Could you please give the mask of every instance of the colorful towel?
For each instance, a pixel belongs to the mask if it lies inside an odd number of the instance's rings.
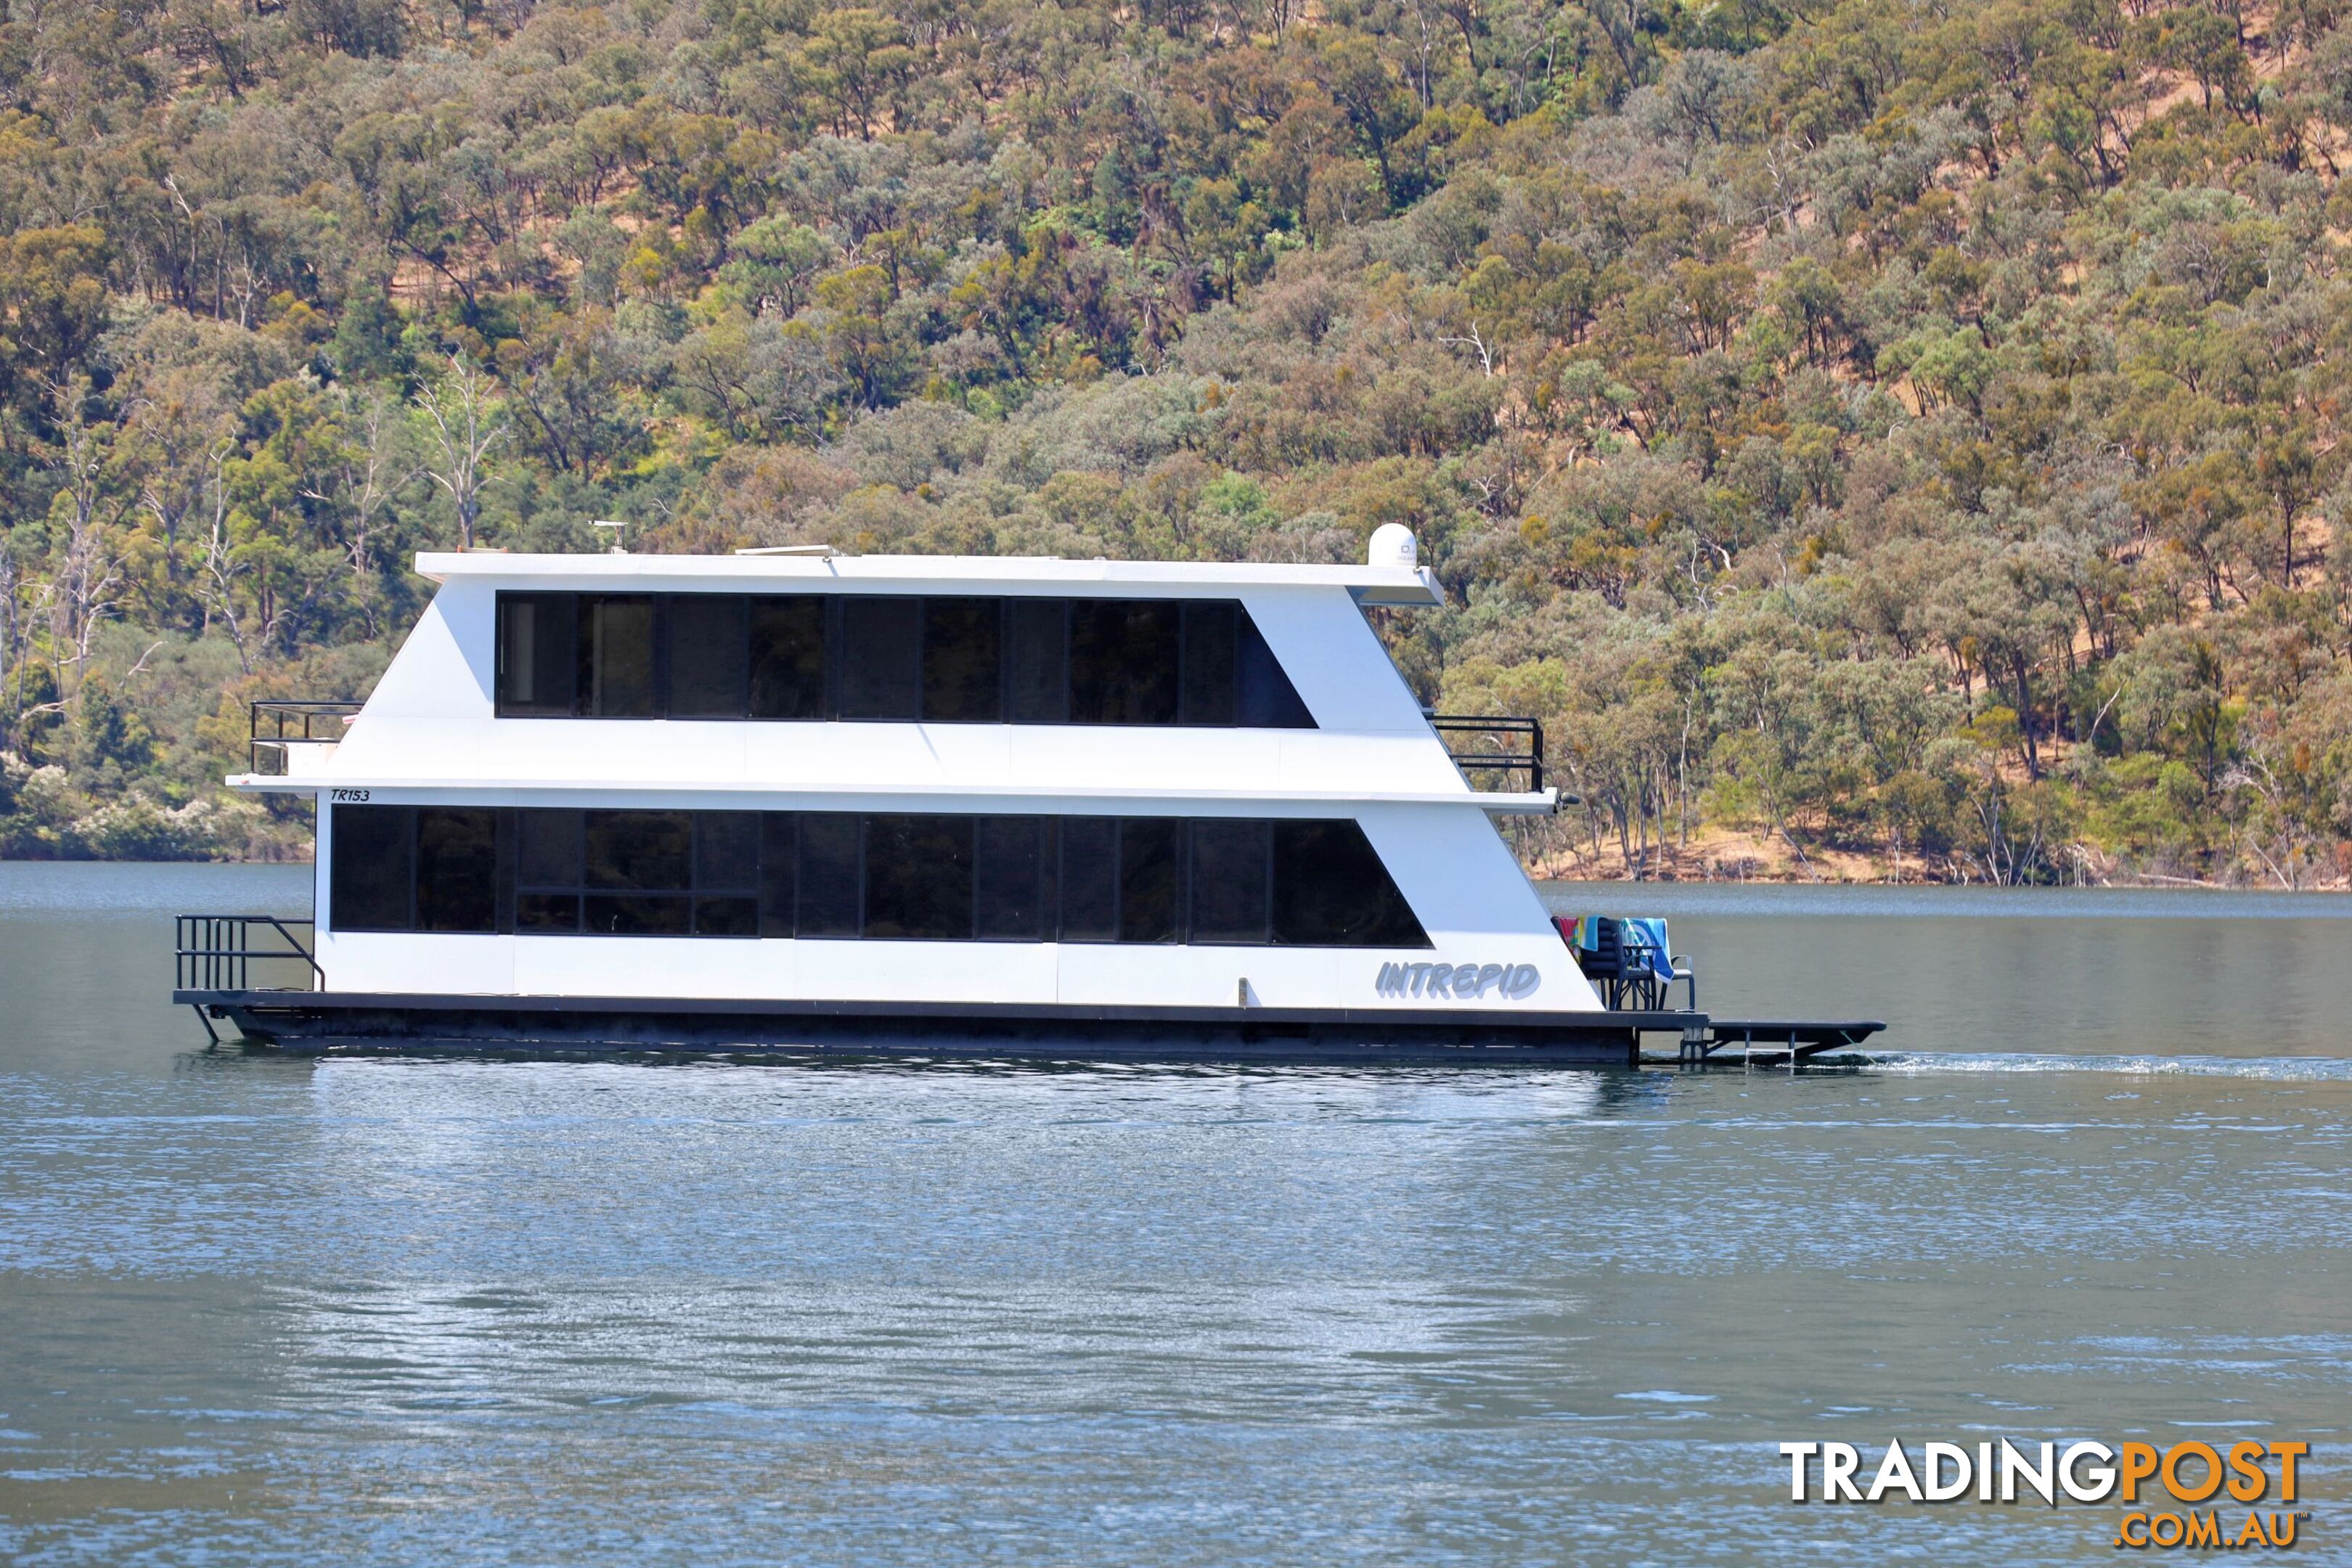
[[[1622,940],[1629,951],[1628,959],[1645,963],[1651,973],[1660,981],[1670,982],[1675,978],[1666,921],[1664,918],[1638,917],[1622,920]]]
[[[1603,922],[1613,921],[1618,927],[1621,945],[1627,950],[1628,970],[1646,969],[1654,978],[1670,983],[1675,977],[1666,920],[1654,917],[1609,917],[1586,915],[1554,921],[1571,947],[1582,952],[1598,952],[1601,946],[1601,930]]]

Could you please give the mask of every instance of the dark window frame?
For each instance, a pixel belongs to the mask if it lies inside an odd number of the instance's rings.
[[[703,839],[713,819],[750,815],[725,811],[599,807],[595,808],[518,808],[509,835],[518,846],[530,828],[524,814],[537,815],[542,822],[560,815],[576,816],[579,837],[571,878],[548,879],[530,876],[518,864],[506,929],[531,936],[633,936],[757,938],[759,934],[760,868],[756,859],[734,880],[705,879]],[[590,875],[587,839],[589,816],[684,816],[689,820],[685,874],[679,886],[632,887],[602,884]],[[685,900],[687,912],[683,931],[629,932],[593,930],[588,919],[591,900]],[[571,900],[575,921],[572,926],[522,924],[522,905],[525,899]],[[748,900],[753,903],[749,930],[703,930],[705,904],[740,904]]]
[[[971,942],[977,940],[976,840],[979,817],[976,814],[879,812],[860,814],[862,892],[858,941]],[[935,853],[926,856],[918,847],[922,839],[946,840],[947,861],[937,858],[938,841],[927,847]],[[900,849],[918,849],[905,860],[885,851],[895,837]],[[894,919],[905,929],[877,934],[877,925]],[[961,887],[947,885],[950,879],[960,879]]]
[[[1274,944],[1272,914],[1275,896],[1274,820],[1269,818],[1203,817],[1189,819],[1186,824],[1188,877],[1186,893],[1185,930],[1188,946],[1265,946]],[[1258,906],[1257,937],[1202,937],[1198,931],[1201,921],[1202,888],[1214,881],[1201,875],[1202,829],[1213,831],[1253,830],[1259,876],[1255,897]]]
[[[921,596],[904,595],[833,595],[826,618],[827,718],[843,722],[919,722],[924,700],[926,601]],[[884,691],[877,684],[885,672],[866,673],[869,667],[860,660],[853,669],[850,643],[852,620],[869,624],[904,667],[893,672],[903,690]],[[887,710],[849,712],[852,703]],[[895,629],[888,625],[890,618],[903,618],[908,625]],[[901,701],[907,711],[896,710]]]
[[[662,604],[658,617],[659,672],[656,704],[664,717],[688,721],[730,721],[749,716],[751,706],[752,663],[751,655],[751,595],[738,594],[659,595]],[[679,712],[680,637],[694,618],[678,615],[678,605],[688,601],[707,601],[709,605],[730,606],[735,623],[730,629],[734,646],[731,669],[723,673],[730,677],[735,705],[741,711]]]
[[[503,719],[580,719],[614,721],[919,723],[1130,729],[1315,729],[1319,726],[1239,598],[945,594],[747,593],[730,589],[715,593],[502,590],[496,595],[492,691],[495,716]],[[845,713],[847,670],[843,606],[868,601],[896,601],[913,605],[911,714]],[[700,598],[742,604],[741,672],[730,684],[740,711],[678,713],[673,667],[676,605]],[[932,605],[990,605],[995,616],[995,702],[976,704],[995,716],[962,717],[933,713]],[[650,600],[649,712],[591,713],[598,689],[590,643],[595,602]],[[818,669],[802,674],[821,695],[813,712],[761,714],[762,691],[759,628],[763,607],[774,602],[819,601]],[[1086,670],[1076,654],[1079,619],[1113,608],[1166,610],[1175,621],[1171,668],[1118,676]],[[1107,679],[1110,688],[1128,692],[1165,682],[1171,691],[1167,718],[1072,718],[1082,682],[1099,688]],[[530,652],[534,673],[561,665],[562,673],[545,700],[510,695],[520,608],[529,605],[544,637],[570,640],[562,651],[533,638]],[[1022,640],[1052,617],[1014,607],[1052,604],[1059,610],[1058,648]],[[1052,667],[1045,689],[1023,682],[1015,651],[1043,656],[1034,674]],[[1231,647],[1201,643],[1204,635]]]
[[[1101,728],[1171,728],[1181,726],[1185,617],[1182,601],[1114,598],[1075,600],[1070,610],[1067,656],[1068,710],[1071,723]],[[1164,661],[1140,662],[1121,658],[1145,638],[1165,644],[1169,656]],[[1165,713],[1166,717],[1135,717],[1136,710],[1148,707]],[[1081,652],[1090,644],[1096,658],[1081,658]]]
[[[402,933],[416,931],[415,868],[416,807],[405,804],[333,806],[335,820],[328,839],[330,854],[327,926],[330,932]],[[381,895],[396,886],[397,892],[388,902],[396,903],[401,911],[399,924],[359,923],[346,920],[346,914],[359,915],[356,906],[365,895]],[[377,854],[346,859],[344,842],[366,833],[370,822],[390,830],[383,845],[373,846]],[[385,852],[398,855],[403,872],[395,882],[365,887],[362,880],[370,871],[381,873]]]
[[[503,591],[496,595],[493,670],[494,711],[501,718],[568,718],[577,715],[576,667],[578,594]],[[531,698],[512,695],[512,687],[519,679],[520,628],[527,611],[532,634],[529,640]],[[541,700],[542,675],[554,679],[550,696]],[[541,617],[543,611],[561,625],[561,632]]]
[[[1034,814],[1021,815],[981,814],[974,816],[973,901],[973,941],[983,942],[1021,942],[1039,944],[1058,942],[1061,901],[1061,816]],[[1009,825],[1026,828],[1030,835],[1029,853],[1034,857],[1028,895],[1034,902],[1034,936],[989,931],[993,875],[1003,868],[990,867],[991,851],[986,842],[992,829],[1000,830]]]
[[[438,933],[498,934],[501,927],[500,873],[505,842],[512,836],[501,831],[500,808],[477,805],[429,805],[413,808],[411,863],[411,925],[416,929]],[[488,874],[486,885],[478,880],[482,861],[488,860]]]
[[[796,853],[794,913],[794,936],[801,939],[828,941],[863,941],[866,923],[866,813],[811,812],[796,814]],[[833,847],[846,849],[855,871],[846,878],[845,909],[835,912],[845,916],[837,922],[843,930],[809,931],[810,916],[825,896],[824,881],[809,876],[813,849],[809,829],[813,821],[845,824],[847,843]]]
[[[1049,923],[1057,942],[1097,944],[1118,942],[1119,908],[1118,817],[1107,816],[1080,816],[1063,818],[1057,837],[1056,906]],[[1079,922],[1073,917],[1072,889],[1080,888],[1103,896],[1100,933],[1072,931]],[[1097,869],[1092,878],[1080,876],[1075,868],[1089,861]],[[1094,846],[1087,841],[1098,833],[1108,842]]]
[[[1270,937],[1276,946],[1381,950],[1429,945],[1425,928],[1358,819],[1343,818],[1276,818],[1273,833],[1273,900],[1269,912]],[[1393,931],[1401,921],[1412,934],[1383,942],[1320,939],[1285,934],[1286,915],[1295,921],[1315,911],[1316,901],[1334,899],[1334,890],[1286,886],[1286,858],[1306,863],[1319,852],[1327,868],[1336,864],[1361,877],[1376,878],[1379,885],[1361,889],[1379,902],[1342,901],[1357,920],[1383,921]]]
[[[822,722],[831,709],[832,633],[831,595],[746,595],[746,667],[744,722]],[[782,641],[762,641],[761,632],[814,632],[815,669],[794,669],[788,665],[764,666],[758,656],[789,650]],[[814,711],[764,712],[763,708],[787,706],[775,699],[788,695],[799,704],[813,707]],[[793,626],[792,621],[812,620],[814,626]]]
[[[573,621],[576,671],[574,681],[575,713],[582,717],[641,721],[666,716],[668,694],[667,646],[667,595],[650,593],[604,593],[577,595]],[[645,607],[644,711],[587,711],[606,700],[593,647],[603,629],[599,610],[634,608],[641,603]]]
[[[488,807],[464,805],[339,805],[329,841],[329,931],[422,935],[422,824],[431,813],[488,813],[493,826],[489,874],[495,920],[466,929],[475,934],[620,935],[877,942],[1184,945],[1224,947],[1285,946],[1370,951],[1431,948],[1425,928],[1356,818],[871,812],[813,813],[639,807]],[[956,821],[971,843],[961,934],[870,935],[875,820],[902,818]],[[1203,826],[1257,829],[1265,848],[1262,937],[1194,936],[1200,830]],[[604,885],[590,876],[589,817],[638,816],[688,818],[684,873],[656,885]],[[987,823],[1034,825],[1038,936],[983,934],[981,830]],[[362,816],[394,831],[374,847],[401,864],[404,925],[348,925],[343,843]],[[805,827],[813,819],[838,823],[855,857],[856,872],[820,880],[839,900],[845,880],[849,903],[833,910],[845,929],[811,931],[806,860],[813,848]],[[622,932],[591,929],[591,900],[683,902],[681,929]],[[1352,872],[1360,887],[1299,891],[1285,905],[1285,837],[1315,843],[1322,863]],[[1284,910],[1361,911],[1385,941],[1303,940],[1285,935]],[[1165,901],[1150,889],[1139,896],[1128,850],[1130,825],[1145,837],[1173,837]],[[1072,870],[1071,855],[1087,857],[1108,903],[1106,924],[1074,934],[1069,892],[1083,882]],[[1128,928],[1161,900],[1173,907],[1150,931]],[[569,901],[570,922],[540,919]],[[724,833],[731,842],[713,847],[712,837]],[[1325,918],[1326,931],[1347,923]]]
[[[1190,881],[1192,838],[1188,818],[1166,816],[1123,816],[1118,819],[1118,942],[1134,945],[1188,945],[1191,910]]]

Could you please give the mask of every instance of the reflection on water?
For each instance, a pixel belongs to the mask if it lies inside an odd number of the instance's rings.
[[[2103,1510],[1791,1509],[1773,1442],[1790,1437],[2296,1435],[2315,1440],[2313,1561],[2352,1531],[2340,1460],[2352,1363],[2352,1066],[2316,1055],[2332,973],[2294,971],[2275,986],[2316,1032],[2282,1046],[2263,946],[2329,922],[2271,915],[2208,932],[2205,966],[2147,966],[2128,1040],[2020,1031],[2012,943],[2039,931],[2038,973],[2205,923],[2172,915],[1902,917],[1741,890],[1671,889],[1676,936],[1720,986],[1791,983],[1798,961],[1889,998],[1890,1060],[1860,1072],[1700,1074],[295,1061],[191,1051],[194,1025],[163,1006],[150,922],[31,896],[0,907],[0,990],[49,999],[0,1019],[0,1557],[13,1563],[1291,1563],[2084,1562],[2112,1557],[2113,1515]],[[211,904],[283,889],[235,869],[173,889]]]

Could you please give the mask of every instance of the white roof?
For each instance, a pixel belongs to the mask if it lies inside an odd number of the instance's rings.
[[[1268,587],[1345,588],[1361,604],[1433,606],[1444,603],[1437,579],[1428,569],[1399,566],[1145,562],[996,556],[769,554],[707,555],[617,553],[529,554],[478,551],[419,552],[415,564],[418,574],[437,584],[457,579],[511,581],[551,588],[706,588],[713,586],[919,592],[956,588],[982,591],[1190,596]]]
[[[289,743],[283,775],[238,774],[231,785],[257,792],[401,791],[469,800],[730,798],[746,807],[848,809],[858,800],[923,799],[982,810],[1017,810],[1022,801],[1123,809],[1132,803],[1197,803],[1203,808],[1340,804],[1468,806],[1492,815],[1551,810],[1556,794],[1474,792],[1359,609],[1360,604],[1437,604],[1434,578],[1412,567],[1201,564],[928,556],[516,554],[475,552],[420,555],[417,569],[443,584],[341,741]],[[769,584],[845,593],[919,592],[1236,598],[1244,602],[1317,721],[1313,729],[818,721],[499,718],[494,698],[496,590],[502,588],[744,590]]]

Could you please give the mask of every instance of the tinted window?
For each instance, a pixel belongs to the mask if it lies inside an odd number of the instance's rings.
[[[748,812],[698,812],[691,814],[694,841],[694,877],[693,929],[696,935],[748,937],[760,935],[760,903],[761,819],[760,814]]]
[[[646,936],[747,936],[758,934],[759,819],[756,814],[528,809],[515,814],[513,930],[527,933],[575,932]]]
[[[759,884],[761,841],[761,814],[747,812],[699,812],[692,814],[695,837],[694,886],[697,891],[754,891]]]
[[[669,695],[666,710],[672,718],[739,719],[745,715],[748,680],[747,601],[739,595],[682,595],[669,597],[667,613]]]
[[[861,819],[854,814],[803,814],[800,818],[796,934],[805,937],[856,937],[861,931]]]
[[[574,622],[575,596],[569,595],[500,595],[498,601],[497,711],[523,716],[570,716],[574,710],[576,657]]]
[[[1060,905],[1059,931],[1063,940],[1074,942],[1109,942],[1118,938],[1119,900],[1118,819],[1076,816],[1061,822]]]
[[[974,853],[975,931],[983,940],[1050,941],[1052,934],[1054,841],[1051,819],[1032,817],[982,817],[975,823]]]
[[[527,932],[575,931],[581,927],[580,890],[583,880],[583,814],[574,809],[528,809],[517,813],[516,930]]]
[[[1070,719],[1084,724],[1168,724],[1177,721],[1179,710],[1180,606],[1171,601],[1076,601],[1071,606],[1070,662]]]
[[[596,717],[654,717],[656,712],[655,679],[656,611],[653,597],[646,595],[583,595],[579,602],[578,650],[579,712]]]
[[[1426,936],[1357,823],[1345,821],[878,815],[374,806],[334,807],[330,892],[331,929],[777,937],[1233,943],[1280,942],[1327,946],[1428,946]]]
[[[413,811],[409,807],[379,805],[334,806],[331,848],[331,919],[333,931],[400,931],[412,929],[413,856]]]
[[[865,933],[867,937],[936,940],[970,940],[972,934],[973,881],[973,819],[967,816],[876,815],[866,820]]]
[[[554,933],[575,932],[581,929],[582,901],[580,893],[523,889],[517,893],[516,931],[524,933]]]
[[[1016,597],[1007,603],[1006,638],[1008,720],[1017,723],[1061,723],[1069,718],[1067,600]]]
[[[498,873],[495,810],[482,807],[423,807],[417,813],[415,859],[415,928],[430,931],[494,932],[498,924]]]
[[[1299,945],[1383,947],[1428,946],[1424,931],[1359,826],[1353,820],[1276,822],[1274,826],[1273,931],[1276,942]]]
[[[700,936],[756,937],[761,934],[760,907],[757,898],[752,896],[709,897],[698,894],[694,900],[694,934]]]
[[[839,602],[841,665],[839,712],[843,718],[856,720],[915,720],[919,715],[920,661],[920,600],[850,595]]]
[[[1119,942],[1163,943],[1180,941],[1182,821],[1172,818],[1129,818],[1119,824]]]
[[[691,900],[684,894],[637,894],[590,893],[584,897],[584,929],[598,934],[645,936],[688,935],[691,930]]]
[[[503,716],[790,720],[838,719],[982,722],[1313,727],[1313,721],[1244,607],[1233,600],[1149,601],[950,596],[503,594],[499,596],[497,710]]]
[[[795,932],[798,849],[798,817],[791,813],[765,813],[761,818],[760,876],[760,934],[766,937],[792,937]]]
[[[995,722],[1003,718],[1002,600],[987,598],[929,598],[923,601],[923,717],[929,721]]]
[[[692,832],[689,815],[684,812],[591,811],[584,814],[584,885],[591,889],[686,890],[690,887]]]
[[[683,935],[692,930],[691,901],[686,891],[691,885],[694,826],[692,815],[683,812],[628,811],[590,811],[583,814],[584,929],[597,933],[625,935]]]
[[[1270,824],[1264,821],[1209,819],[1192,823],[1191,907],[1190,941],[1202,943],[1264,943],[1268,940],[1270,886]]]
[[[573,810],[531,809],[520,813],[519,832],[518,882],[525,888],[577,888],[583,884],[583,813]]]
[[[1235,629],[1239,607],[1234,603],[1191,602],[1183,605],[1180,709],[1180,721],[1189,725],[1232,726],[1234,721]]]
[[[749,710],[751,718],[772,720],[822,719],[825,710],[825,601],[817,595],[800,596],[762,596],[752,600],[749,619]]]
[[[1314,720],[1245,609],[1237,616],[1235,654],[1235,714],[1233,721],[1245,728],[1315,728]]]

